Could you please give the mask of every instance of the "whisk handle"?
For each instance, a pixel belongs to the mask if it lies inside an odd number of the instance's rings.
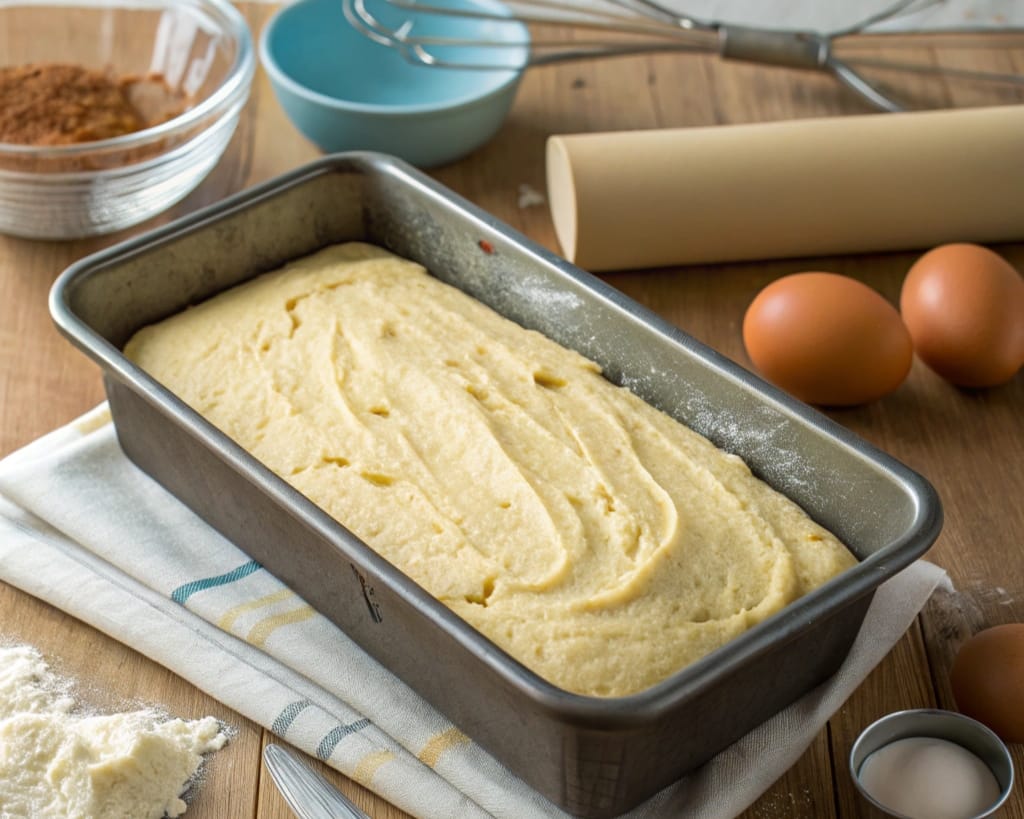
[[[829,40],[818,33],[798,31],[777,31],[726,24],[719,26],[719,53],[722,58],[797,68],[822,69],[827,66],[831,53]]]
[[[781,31],[722,24],[718,27],[719,39],[719,53],[722,58],[788,67],[817,70],[828,72],[876,108],[889,112],[905,110],[902,105],[889,97],[851,67],[834,56],[830,37],[818,33],[803,31]]]

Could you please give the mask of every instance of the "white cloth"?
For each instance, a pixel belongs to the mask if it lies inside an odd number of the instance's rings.
[[[355,779],[413,815],[425,817],[548,817],[565,815],[457,731],[450,723],[337,629],[135,467],[119,449],[105,405],[44,437],[0,463],[0,579],[60,608],[150,657],[237,711]],[[743,810],[796,761],[831,716],[904,633],[945,573],[920,561],[880,587],[851,653],[838,674],[691,774],[630,813],[631,817],[731,817]]]

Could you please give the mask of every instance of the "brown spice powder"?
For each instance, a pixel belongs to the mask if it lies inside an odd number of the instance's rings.
[[[133,77],[119,78],[107,73],[72,64],[43,63],[0,68],[0,142],[42,146],[66,145],[111,138],[138,131],[169,118],[167,114],[152,122],[142,115],[132,102],[129,92],[138,79]]]

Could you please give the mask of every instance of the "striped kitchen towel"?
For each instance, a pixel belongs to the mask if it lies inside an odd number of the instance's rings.
[[[427,817],[548,817],[565,815],[503,767],[300,598],[137,469],[120,451],[105,405],[0,461],[0,579],[47,601],[145,654],[242,714],[357,781],[413,815]],[[939,568],[920,561],[880,588],[858,640],[842,669],[829,681],[755,730],[689,777],[669,787],[630,814],[635,817],[730,817],[742,811],[800,756],[832,714],[904,633],[932,591],[946,577]]]

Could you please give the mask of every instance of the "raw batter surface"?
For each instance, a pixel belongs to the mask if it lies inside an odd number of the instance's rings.
[[[573,692],[616,697],[645,689],[704,655],[855,563],[847,548],[787,499],[751,475],[743,462],[601,376],[598,365],[534,332],[524,329],[408,262],[366,244],[332,246],[139,332],[125,349],[129,357],[509,653],[549,681]]]

